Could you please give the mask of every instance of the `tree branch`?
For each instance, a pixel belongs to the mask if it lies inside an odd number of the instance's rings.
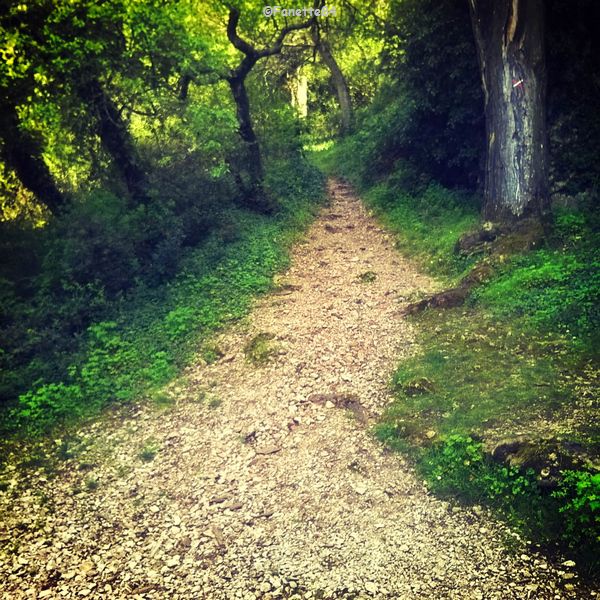
[[[304,22],[286,26],[280,31],[278,36],[273,45],[264,49],[258,50],[238,35],[237,28],[239,22],[240,14],[239,10],[234,7],[230,7],[227,29],[227,34],[228,38],[234,47],[242,52],[247,58],[253,60],[252,66],[259,59],[280,53],[283,47],[283,43],[288,34],[292,32],[308,28],[312,26],[315,20],[314,16]],[[240,70],[241,66],[235,70]]]

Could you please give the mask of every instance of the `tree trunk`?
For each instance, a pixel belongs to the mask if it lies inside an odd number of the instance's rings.
[[[546,75],[544,41],[543,0],[469,0],[473,27],[477,48],[485,100],[487,147],[483,217],[495,221],[513,221],[525,218],[543,219],[548,214],[547,145],[545,107]]]
[[[239,133],[244,143],[245,150],[244,165],[249,180],[247,185],[249,194],[257,191],[260,187],[263,175],[262,160],[260,150],[259,143],[253,128],[250,111],[250,104],[245,85],[245,77],[229,77],[229,83],[236,106],[236,113],[239,126]]]
[[[120,113],[112,100],[106,93],[97,79],[91,79],[81,86],[79,92],[81,96],[93,109],[95,113],[98,134],[101,140],[102,146],[111,157],[114,165],[119,172],[131,197],[136,204],[145,203],[149,200],[146,192],[147,186],[146,178],[138,162],[134,148],[125,123]]]
[[[301,118],[307,118],[308,114],[308,77],[299,70],[294,75],[290,82],[290,87],[292,104],[296,109]]]
[[[14,106],[4,105],[0,107],[3,144],[2,151],[2,158],[6,165],[15,172],[22,184],[35,195],[38,200],[47,206],[51,213],[55,214],[65,205],[65,198],[56,186],[48,168],[42,157],[42,149],[40,144],[33,135],[23,130],[19,125],[19,118]]]
[[[351,131],[353,122],[353,115],[351,99],[348,85],[343,73],[333,55],[327,41],[320,39],[313,33],[313,39],[318,52],[331,74],[341,112],[341,116],[342,126],[341,131],[342,135],[346,135]]]
[[[307,21],[286,26],[280,29],[277,37],[271,46],[259,50],[239,36],[237,29],[240,16],[240,10],[230,5],[227,29],[228,39],[236,49],[242,53],[244,57],[236,68],[232,70],[226,78],[230,86],[235,103],[240,136],[244,142],[243,157],[243,170],[246,176],[246,183],[240,173],[235,174],[248,205],[263,212],[272,212],[275,207],[269,200],[262,187],[263,169],[259,144],[252,125],[249,101],[245,85],[246,78],[258,60],[278,54],[282,51],[284,41],[287,35],[294,31],[308,28],[313,22],[312,18]]]

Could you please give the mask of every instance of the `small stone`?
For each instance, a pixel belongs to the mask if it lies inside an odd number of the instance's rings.
[[[567,567],[572,568],[576,566],[576,562],[572,560],[568,560],[561,563],[561,565]]]
[[[270,591],[271,589],[271,585],[269,582],[265,581],[260,585],[259,590],[264,593],[266,593]]]
[[[335,405],[332,401],[328,400],[327,400],[325,404],[325,408],[330,409],[334,408],[335,406]]]
[[[364,495],[367,491],[367,486],[361,483],[357,484],[354,487],[355,492],[360,495]]]
[[[427,438],[430,439],[434,438],[436,436],[436,432],[433,430],[428,430],[425,435],[426,435]]]
[[[80,570],[83,572],[87,572],[90,571],[95,568],[95,563],[91,560],[87,560],[83,562],[82,562],[80,566]]]
[[[367,582],[365,585],[365,590],[370,593],[376,593],[378,590],[378,588],[376,584],[372,582]]]
[[[266,446],[266,447],[259,449],[256,450],[256,453],[260,455],[268,455],[276,453],[282,450],[280,449],[282,448],[275,446]]]

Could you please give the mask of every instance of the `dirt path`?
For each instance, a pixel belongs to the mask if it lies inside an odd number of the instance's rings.
[[[1,494],[3,520],[0,588],[4,598],[156,598],[164,599],[337,598],[443,598],[486,599],[578,597],[568,580],[537,556],[521,549],[512,555],[504,549],[505,530],[482,512],[451,506],[428,495],[420,481],[399,456],[387,453],[368,434],[367,425],[390,399],[386,384],[398,357],[414,351],[413,331],[399,313],[405,301],[433,284],[393,250],[392,243],[347,187],[331,182],[332,201],[294,252],[292,266],[280,280],[279,290],[259,300],[249,320],[217,341],[226,355],[211,366],[195,365],[171,391],[177,403],[164,411],[142,406],[126,417],[109,418],[79,432],[81,444],[63,472],[50,481],[41,471],[22,482],[15,471],[11,488]],[[271,333],[270,348],[276,352],[268,363],[257,368],[245,359],[243,347],[259,333]]]

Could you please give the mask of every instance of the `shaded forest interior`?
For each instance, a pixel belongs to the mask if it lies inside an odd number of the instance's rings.
[[[336,3],[335,14],[316,17],[321,2],[296,17],[277,14],[269,18],[253,2],[175,2],[8,0],[0,9],[0,392],[5,445],[43,438],[107,407],[142,398],[160,398],[161,388],[198,355],[208,361],[219,357],[209,336],[246,315],[253,297],[270,289],[274,275],[287,265],[289,247],[307,227],[325,199],[325,175],[348,179],[396,238],[398,248],[443,283],[444,294],[411,300],[424,353],[400,364],[392,382],[397,399],[375,429],[380,440],[411,455],[435,492],[492,505],[549,548],[580,552],[594,570],[599,553],[600,438],[597,425],[599,321],[600,47],[600,6],[592,0],[389,0]]]

